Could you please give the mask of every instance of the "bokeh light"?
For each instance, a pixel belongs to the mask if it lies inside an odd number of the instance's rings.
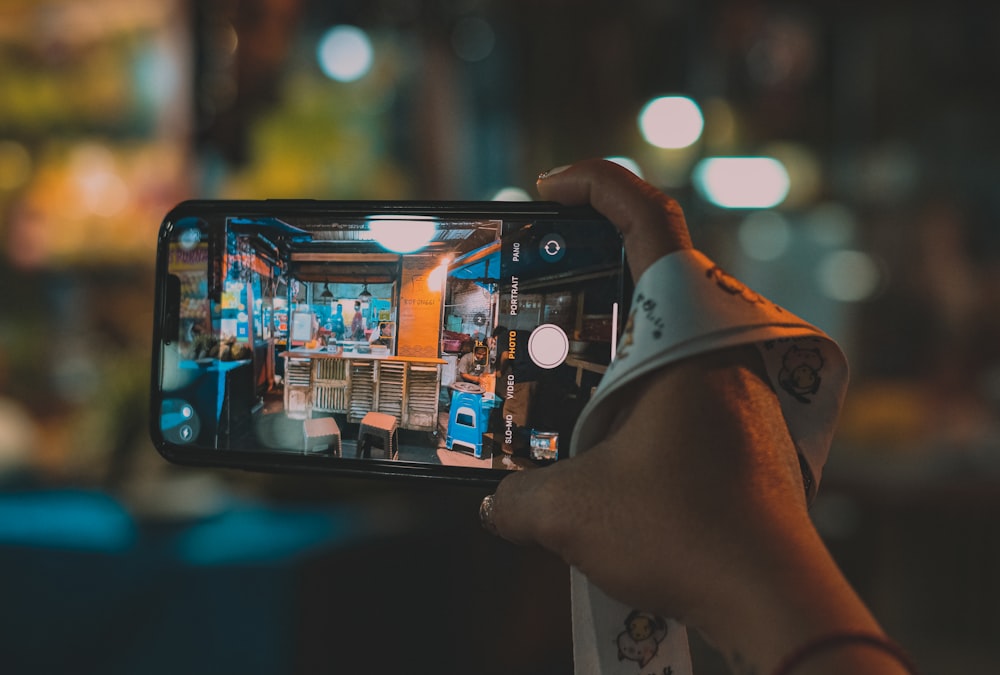
[[[693,177],[695,186],[708,201],[723,208],[772,208],[782,203],[789,191],[790,180],[787,171],[780,161],[769,157],[715,157],[702,160],[695,167]]]
[[[809,211],[805,216],[805,231],[816,243],[829,248],[843,248],[849,245],[854,239],[858,225],[854,214],[850,208],[840,202],[828,202],[819,205]]]
[[[512,186],[508,186],[497,191],[492,197],[492,201],[532,201],[532,197],[528,192],[521,188]]]
[[[659,148],[672,149],[687,147],[698,141],[704,128],[704,119],[700,108],[692,99],[682,96],[662,96],[649,101],[642,109],[639,116],[639,126],[642,134],[646,141]]]
[[[768,144],[761,148],[761,154],[777,159],[785,168],[790,178],[789,192],[782,204],[787,208],[804,207],[813,203],[822,190],[823,174],[820,161],[815,152],[804,144],[789,142],[777,142]]]
[[[702,105],[705,122],[705,128],[702,140],[707,151],[713,153],[723,154],[731,152],[736,145],[738,136],[738,126],[737,114],[731,103],[722,98],[710,98]]]
[[[843,302],[857,302],[870,298],[879,288],[882,276],[878,265],[870,255],[862,251],[852,250],[840,250],[829,254],[820,263],[817,269],[817,281],[823,294],[832,299]]]
[[[374,51],[370,40],[366,32],[357,27],[348,25],[338,25],[328,30],[320,40],[317,51],[317,57],[322,71],[333,80],[346,83],[355,81],[365,76],[371,68],[374,58]]]
[[[749,258],[760,261],[772,261],[778,259],[788,250],[792,236],[791,226],[783,215],[772,210],[752,211],[741,223],[738,230],[738,238],[741,248]]]
[[[30,177],[32,169],[32,159],[24,145],[15,141],[5,140],[0,142],[0,190],[14,190],[25,184]]]
[[[78,195],[80,205],[88,212],[108,219],[118,214],[126,207],[130,198],[128,186],[119,173],[114,154],[107,146],[96,143],[85,143],[74,149],[70,157],[70,170]]]
[[[482,18],[474,17],[466,17],[457,22],[451,34],[451,44],[456,55],[461,59],[468,62],[475,62],[485,60],[492,52],[496,42],[495,32],[489,23]]]

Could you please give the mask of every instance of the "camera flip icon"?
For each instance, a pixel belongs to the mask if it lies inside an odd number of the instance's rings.
[[[566,250],[566,243],[564,238],[556,232],[543,236],[539,244],[539,252],[542,260],[552,263],[557,262],[564,257]]]

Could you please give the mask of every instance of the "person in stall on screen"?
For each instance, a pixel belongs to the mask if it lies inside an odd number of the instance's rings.
[[[493,372],[492,366],[489,361],[488,354],[488,346],[481,341],[477,341],[474,346],[472,351],[462,356],[458,363],[457,367],[459,375],[462,381],[479,385],[483,383],[485,376]]]
[[[343,307],[339,302],[335,304],[335,311],[330,320],[330,328],[331,336],[334,341],[342,340],[345,332],[345,323],[343,313]]]
[[[916,671],[904,652],[886,634],[838,568],[810,519],[804,494],[808,483],[760,352],[752,344],[718,349],[678,360],[644,374],[616,403],[617,411],[602,440],[582,454],[544,468],[511,473],[479,507],[485,528],[513,542],[536,544],[553,551],[611,597],[630,606],[676,618],[697,631],[727,659],[734,673],[797,675],[900,675]],[[590,204],[619,227],[634,280],[667,254],[693,249],[684,216],[678,203],[622,167],[602,160],[588,160],[541,175],[537,185],[542,198],[569,204]]]
[[[354,303],[354,313],[351,322],[349,339],[357,341],[365,339],[365,335],[366,327],[361,302],[357,300]]]
[[[390,322],[380,322],[371,332],[368,339],[370,344],[375,345],[383,345],[387,347],[391,347],[393,332],[393,324]]]

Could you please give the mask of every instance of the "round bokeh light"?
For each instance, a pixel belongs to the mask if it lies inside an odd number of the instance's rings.
[[[642,109],[639,116],[639,127],[645,140],[656,147],[667,149],[677,149],[687,147],[698,141],[704,128],[704,119],[700,108],[692,99],[682,96],[662,96],[649,101]]]
[[[328,30],[320,40],[317,50],[317,57],[321,68],[328,77],[339,82],[353,82],[365,76],[371,68],[374,58],[374,51],[367,33],[359,28],[348,25],[337,25]]]

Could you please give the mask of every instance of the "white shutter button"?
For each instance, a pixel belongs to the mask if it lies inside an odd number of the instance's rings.
[[[558,326],[554,324],[543,324],[533,330],[528,341],[528,352],[531,359],[536,365],[544,369],[552,369],[563,363],[569,352],[569,341],[565,332]]]

